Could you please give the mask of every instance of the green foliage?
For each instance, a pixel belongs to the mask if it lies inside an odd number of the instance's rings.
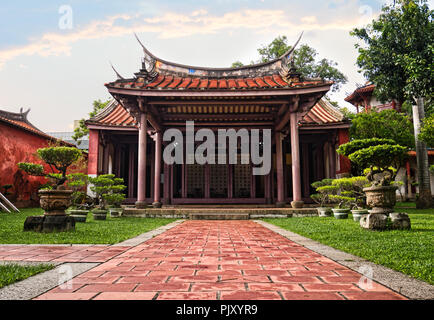
[[[434,38],[433,11],[429,7],[426,0],[397,0],[394,6],[383,6],[381,15],[368,26],[360,29],[355,29],[350,33],[364,42],[365,46],[355,45],[359,52],[357,63],[362,70],[366,78],[376,84],[375,94],[383,102],[394,99],[402,103],[407,100],[414,101],[415,98],[422,97],[429,99],[433,97],[432,89],[434,85],[434,44]]]
[[[356,198],[343,195],[331,195],[329,196],[330,200],[334,203],[337,203],[337,207],[341,209],[344,208],[351,208],[352,204],[356,202]]]
[[[308,78],[319,77],[326,80],[330,80],[335,82],[332,88],[332,91],[337,91],[341,86],[343,84],[347,83],[347,79],[345,75],[337,69],[337,63],[333,61],[325,59],[317,59],[318,54],[316,50],[306,45],[301,45],[294,51],[294,60],[296,68],[302,75],[304,77]],[[260,60],[256,63],[261,63],[270,61],[279,58],[287,52],[292,47],[288,44],[288,40],[286,36],[278,36],[269,44],[258,49]],[[233,66],[243,66],[239,61],[233,64]]]
[[[244,65],[242,62],[238,61],[234,62],[231,66],[231,68],[236,68],[243,67]]]
[[[366,207],[366,196],[363,190],[363,188],[369,187],[371,185],[368,179],[364,176],[353,176],[355,177],[342,178],[333,180],[332,185],[338,188],[339,192],[339,195],[345,198],[335,198],[338,202],[343,201],[343,203],[350,205],[351,207],[364,208]]]
[[[111,200],[113,205],[117,205],[120,195],[112,196],[115,194],[119,194],[125,197],[122,193],[126,188],[124,184],[124,180],[120,178],[115,178],[115,175],[111,174],[105,174],[94,178],[89,176],[89,182],[93,185],[89,188],[97,195],[97,197],[99,208],[105,210]],[[123,201],[124,199],[121,200],[119,204]]]
[[[66,176],[67,169],[74,163],[79,160],[82,154],[81,151],[75,148],[67,147],[50,147],[46,148],[37,149],[37,153],[40,159],[47,163],[50,167],[52,171],[51,173],[46,173],[42,165],[38,164],[28,163],[18,163],[18,167],[25,172],[30,175],[35,176],[43,176],[49,179],[55,185],[52,187],[56,188],[61,185],[65,183],[67,179]],[[55,173],[54,168],[60,171]]]
[[[116,207],[120,207],[122,203],[125,199],[125,195],[120,193],[110,193],[112,194],[107,194],[103,195],[104,199],[108,204],[113,206]]]
[[[415,145],[414,138],[413,124],[409,117],[402,113],[397,112],[394,110],[385,110],[378,112],[372,111],[367,113],[363,112],[356,115],[352,118],[352,124],[350,128],[350,135],[352,139],[358,139],[356,140],[373,138],[386,139],[392,139],[398,144],[403,146],[412,147]]]
[[[356,151],[369,147],[378,145],[389,144],[395,144],[395,141],[391,139],[383,139],[374,138],[370,139],[360,139],[354,140],[348,143],[341,145],[337,150],[338,153],[347,157]]]
[[[323,180],[312,183],[311,186],[316,189],[317,194],[315,194],[311,195],[312,200],[313,200],[321,206],[329,202],[329,195],[333,193],[335,190],[335,188],[331,186],[333,179],[323,179]]]
[[[368,167],[375,167],[386,170],[390,166],[395,163],[399,164],[402,163],[407,153],[407,148],[397,145],[391,145],[383,144],[385,145],[380,145],[364,148],[353,153],[349,155],[349,159],[361,167],[367,168]]]
[[[42,165],[30,163],[18,163],[19,170],[20,169],[24,171],[28,174],[34,176],[45,176],[44,169]]]
[[[72,206],[76,209],[86,209],[88,206],[87,199],[86,188],[88,181],[88,175],[81,173],[75,173],[67,175],[68,182],[68,186],[74,191],[71,197]]]
[[[79,125],[74,131],[74,135],[71,137],[78,143],[76,144],[80,145],[81,141],[78,140],[89,134],[89,131],[85,123],[86,119],[81,119],[79,123]],[[100,99],[93,101],[93,109],[89,114],[89,118],[91,118],[95,116],[100,111],[106,107],[110,102],[111,100],[109,99],[105,101],[101,101]]]
[[[3,195],[4,194],[6,196],[11,195],[11,193],[7,191],[12,188],[13,188],[13,185],[11,184],[7,184],[5,185],[4,185],[0,188],[4,189]]]
[[[425,142],[427,146],[434,148],[434,114],[431,115],[431,116],[424,119],[420,134],[419,135],[419,139]]]

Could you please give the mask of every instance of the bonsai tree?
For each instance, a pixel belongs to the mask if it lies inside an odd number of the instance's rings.
[[[337,151],[338,153],[347,157],[355,164],[364,169],[369,168],[366,176],[369,182],[374,186],[390,186],[395,177],[399,167],[406,157],[407,153],[407,148],[399,145],[394,142],[394,140],[373,138],[373,139],[354,140],[346,144],[340,146]]]
[[[113,204],[122,203],[125,197],[121,192],[127,187],[123,185],[124,180],[120,178],[115,178],[115,175],[111,174],[106,174],[93,178],[89,176],[89,182],[93,185],[89,188],[95,193],[98,205],[97,205],[100,210],[107,210],[107,204]],[[124,198],[120,200],[122,196]]]
[[[126,194],[122,193],[126,188],[127,187],[123,184],[124,180],[121,178],[113,178],[113,184],[109,190],[109,192],[103,196],[106,202],[111,206],[115,208],[120,208],[120,207],[122,203],[125,199],[125,195]]]
[[[333,193],[336,189],[336,188],[332,186],[332,183],[333,179],[323,179],[323,180],[312,183],[311,186],[315,189],[317,193],[311,195],[311,199],[315,201],[317,203],[322,207],[326,204],[330,202],[329,195]]]
[[[366,196],[362,189],[371,185],[368,180],[365,176],[357,176],[355,177],[342,178],[333,180],[332,185],[338,188],[338,195],[333,196],[332,198],[342,204],[339,205],[349,204],[351,208],[363,209],[366,208]]]
[[[46,148],[37,149],[37,156],[50,166],[52,172],[50,173],[45,172],[43,166],[39,164],[29,163],[19,163],[18,167],[29,175],[45,177],[54,182],[50,186],[51,188],[56,190],[65,183],[67,179],[67,175],[66,175],[68,168],[80,158],[82,154],[79,149],[71,147],[50,147]]]
[[[71,196],[71,200],[73,209],[83,210],[87,209],[90,205],[86,191],[86,187],[88,182],[88,176],[82,173],[75,173],[67,175],[68,182],[68,186],[74,191]]]

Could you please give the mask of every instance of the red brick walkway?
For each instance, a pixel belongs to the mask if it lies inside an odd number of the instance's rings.
[[[24,261],[47,262],[104,262],[118,255],[131,247],[123,247],[119,246],[115,247],[107,245],[74,245],[70,246],[64,245],[53,246],[47,245],[0,245],[0,261]]]
[[[244,300],[277,299],[405,299],[402,296],[375,282],[370,290],[358,286],[361,275],[323,256],[301,246],[283,237],[252,221],[187,221],[182,224],[138,246],[134,247],[73,279],[72,287],[68,289],[55,288],[36,299],[178,299],[182,300],[197,299],[207,300],[222,299]]]

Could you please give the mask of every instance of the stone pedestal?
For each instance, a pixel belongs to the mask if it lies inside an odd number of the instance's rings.
[[[75,231],[75,218],[65,215],[46,215],[44,216],[31,216],[27,218],[24,224],[24,231],[30,231],[46,233],[56,232]]]
[[[389,216],[391,220],[391,228],[394,229],[403,230],[407,230],[411,229],[411,224],[410,219],[408,215],[404,213],[391,213]]]
[[[147,206],[146,202],[139,201],[138,200],[135,204],[136,209],[146,209],[147,207]]]
[[[152,205],[154,208],[161,208],[162,207],[162,203],[160,202],[153,202]]]
[[[374,230],[385,230],[387,226],[387,215],[383,214],[375,213],[370,213],[369,215],[365,216],[363,216],[360,220],[360,226],[365,229]]]
[[[304,204],[304,201],[292,201],[291,204],[292,208],[297,208],[295,209],[303,208]]]
[[[379,187],[374,187],[364,188],[363,191],[365,192],[367,199],[367,205],[373,209],[369,213],[376,214],[382,214],[387,215],[392,212],[393,212],[393,208],[396,203],[396,194],[397,186],[381,186]]]

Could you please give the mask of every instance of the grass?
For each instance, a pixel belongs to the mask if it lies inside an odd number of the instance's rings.
[[[91,213],[88,213],[87,223],[76,223],[76,230],[69,232],[49,233],[23,232],[23,227],[26,216],[43,215],[42,209],[22,209],[20,213],[0,213],[0,243],[3,244],[115,244],[167,224],[177,219],[127,217],[113,218],[107,217],[107,221],[94,221]]]
[[[328,218],[313,217],[280,219],[263,219],[267,222],[327,245],[401,272],[434,285],[434,210],[401,209],[397,212],[405,212],[409,214],[412,226],[411,230],[370,231],[361,228],[358,222],[353,221],[352,216],[347,219],[339,220],[332,217]]]
[[[0,288],[4,287],[18,281],[20,281],[37,274],[43,272],[53,269],[54,265],[48,264],[30,265],[26,266],[15,264],[6,264],[4,265],[0,265]]]

